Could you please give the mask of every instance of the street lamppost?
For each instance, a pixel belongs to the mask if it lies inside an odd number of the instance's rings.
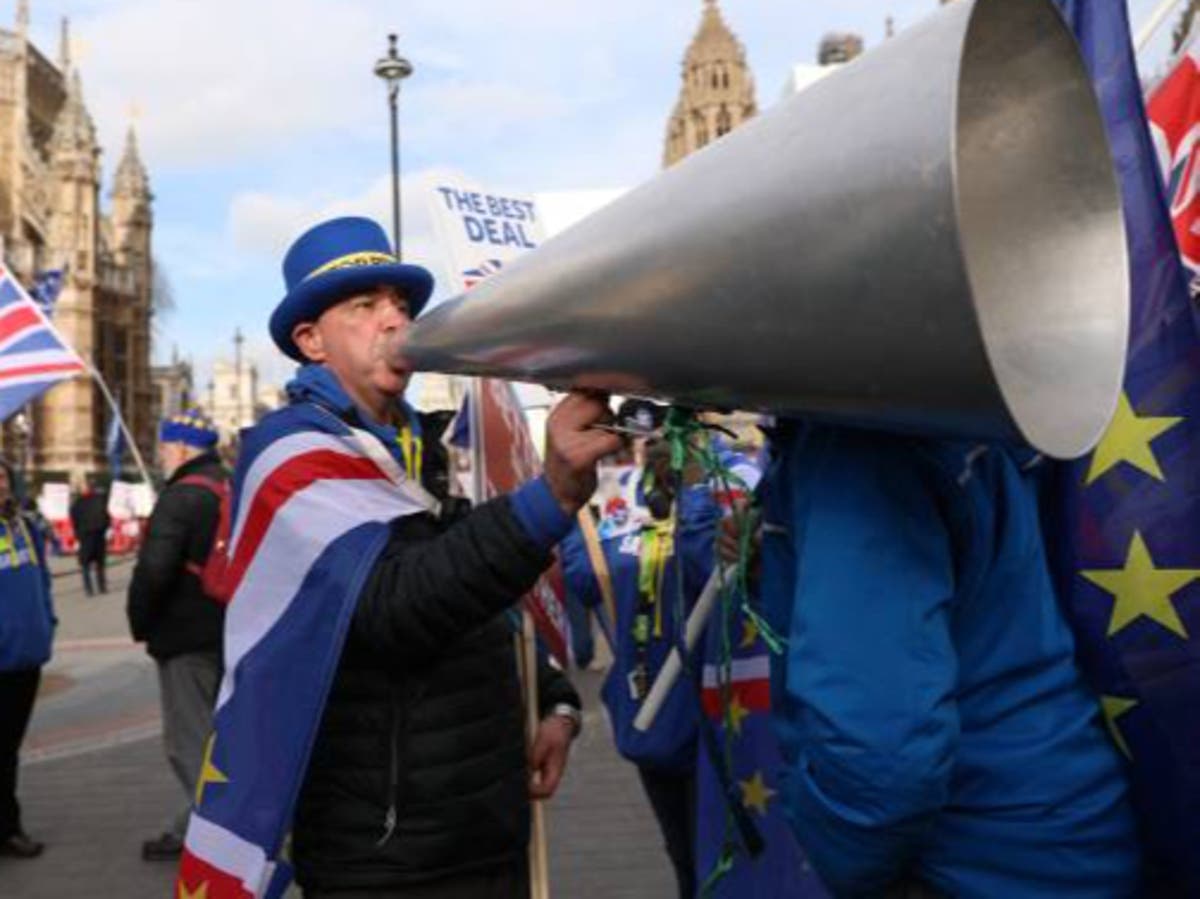
[[[400,163],[398,128],[398,101],[401,81],[413,74],[413,65],[407,60],[397,54],[397,35],[393,33],[388,36],[389,43],[388,54],[380,59],[374,67],[374,73],[387,84],[390,110],[392,179],[393,195],[393,243],[397,259],[402,259],[400,236],[401,226]]]

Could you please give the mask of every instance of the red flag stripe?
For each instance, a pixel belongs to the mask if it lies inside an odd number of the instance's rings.
[[[18,367],[7,369],[0,369],[0,382],[26,376],[57,373],[67,373],[75,371],[82,371],[82,365],[77,362],[63,362],[61,363],[50,363]]]
[[[732,696],[737,698],[739,705],[751,711],[765,712],[770,710],[770,692],[768,680],[735,681],[731,686]],[[705,711],[711,718],[719,719],[721,715],[721,696],[719,688],[705,688],[702,692],[702,700]]]
[[[10,310],[0,314],[0,344],[20,331],[39,326],[42,319],[30,305],[21,304]]]
[[[176,899],[184,897],[205,897],[205,899],[254,899],[253,894],[247,890],[239,878],[224,871],[185,850],[181,858],[175,893]]]
[[[228,572],[230,596],[236,592],[264,537],[276,513],[291,497],[319,480],[387,480],[387,475],[371,460],[332,450],[316,450],[298,456],[282,464],[267,477],[254,496]]]

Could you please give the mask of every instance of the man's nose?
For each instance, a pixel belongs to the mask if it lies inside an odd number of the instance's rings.
[[[406,312],[396,305],[392,303],[381,303],[382,310],[380,314],[380,323],[382,327],[388,330],[392,330],[404,327],[409,323],[409,317]]]

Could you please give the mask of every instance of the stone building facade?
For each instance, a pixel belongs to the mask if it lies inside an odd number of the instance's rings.
[[[7,264],[27,286],[41,270],[65,269],[65,279],[52,315],[55,326],[71,346],[100,372],[116,399],[144,456],[152,449],[154,392],[150,376],[150,355],[153,272],[151,259],[152,193],[132,128],[117,166],[106,212],[101,203],[101,156],[95,126],[85,102],[79,69],[71,64],[66,23],[57,60],[52,61],[29,40],[29,4],[19,0],[13,30],[0,29],[0,235]],[[110,414],[102,394],[91,380],[81,377],[56,385],[31,408],[31,449],[27,463],[34,473],[50,477],[93,475],[105,470],[104,440]],[[10,427],[0,434],[0,450],[15,440]]]
[[[190,361],[180,359],[176,349],[169,364],[151,367],[151,378],[154,394],[150,419],[155,422],[178,415],[196,404],[193,367]]]

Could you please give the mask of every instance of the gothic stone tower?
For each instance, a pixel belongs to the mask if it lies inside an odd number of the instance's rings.
[[[80,73],[71,63],[65,21],[58,59],[52,62],[29,41],[29,0],[19,0],[14,31],[0,29],[0,237],[6,262],[27,286],[41,270],[65,268],[66,274],[53,314],[55,325],[71,345],[104,375],[144,455],[153,445],[152,391],[149,371],[152,274],[150,241],[152,224],[150,187],[132,130],[115,176],[111,216],[102,211],[100,151],[94,123],[85,103]],[[15,443],[12,429],[0,430],[0,449],[25,460],[34,471],[55,476],[96,473],[104,467],[104,437],[110,417],[101,393],[88,378],[77,378],[57,385],[32,407],[33,439],[31,458]]]
[[[744,48],[725,23],[715,0],[705,0],[701,24],[688,49],[682,64],[682,85],[679,98],[668,122],[663,160],[664,167],[668,167],[736,127],[757,113],[754,82],[746,62]]]

